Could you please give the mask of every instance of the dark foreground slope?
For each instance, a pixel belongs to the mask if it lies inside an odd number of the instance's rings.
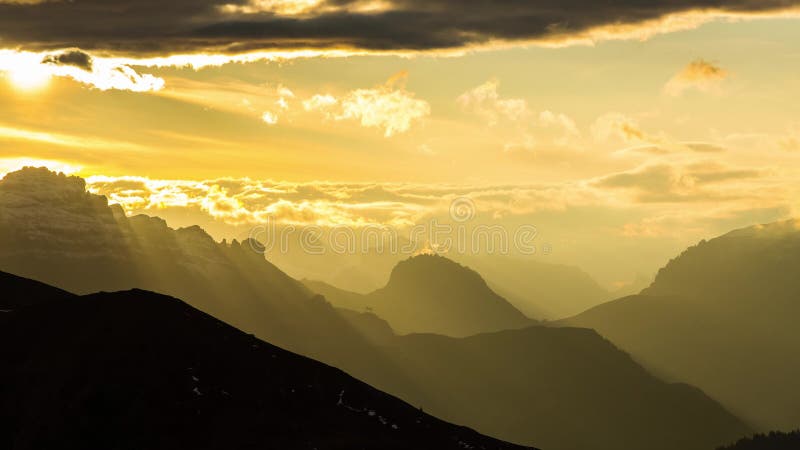
[[[641,361],[663,373],[699,387],[736,413],[764,430],[777,429],[793,429],[800,426],[800,332],[797,319],[800,312],[800,223],[792,220],[741,229],[691,247],[660,270],[653,284],[639,295],[620,299],[594,308],[562,323],[568,326],[592,327]]]
[[[730,446],[722,447],[717,450],[795,450],[800,449],[800,431],[794,431],[789,433],[776,432],[772,432],[768,434],[760,434],[755,436],[742,439]]]
[[[57,290],[48,291],[40,284],[1,274],[0,289],[4,292],[0,305],[0,355],[5,363],[0,375],[0,449],[74,448],[79,449],[319,449],[510,449],[523,448],[484,437],[471,430],[442,422],[333,368],[280,349],[241,332],[173,298],[138,290],[73,297]]]

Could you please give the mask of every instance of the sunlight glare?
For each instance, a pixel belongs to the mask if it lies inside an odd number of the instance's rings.
[[[34,91],[42,89],[48,85],[51,76],[48,70],[40,64],[23,64],[10,69],[7,75],[10,82],[17,89],[23,91]]]

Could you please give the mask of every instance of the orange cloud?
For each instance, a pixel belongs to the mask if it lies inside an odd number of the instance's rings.
[[[671,78],[664,87],[664,91],[667,95],[674,96],[681,96],[686,90],[693,89],[704,92],[716,92],[719,88],[719,84],[729,77],[729,72],[714,63],[702,59],[698,59],[690,63],[682,70]]]

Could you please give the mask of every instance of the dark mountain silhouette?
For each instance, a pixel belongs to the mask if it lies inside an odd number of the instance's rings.
[[[526,327],[534,323],[504,299],[491,290],[478,273],[444,257],[435,255],[419,255],[400,262],[395,267],[386,286],[366,295],[347,292],[322,283],[307,283],[311,289],[322,294],[336,306],[353,309],[374,311],[377,315],[387,320],[394,330],[402,334],[413,333],[434,333],[459,337],[484,332]]]
[[[759,434],[752,437],[745,438],[730,446],[721,447],[717,450],[795,450],[800,448],[800,431],[793,431],[788,433],[778,432],[771,432],[767,434]]]
[[[342,316],[339,311],[264,259],[263,255],[252,249],[259,244],[250,241],[225,243],[217,243],[198,226],[173,230],[162,219],[141,215],[128,218],[118,205],[109,206],[106,198],[85,192],[85,180],[53,173],[43,168],[27,168],[7,175],[0,183],[0,270],[35,279],[79,294],[140,288],[184,299],[199,309],[284,348],[338,366],[372,371],[388,365],[375,363],[382,357],[351,323],[364,319],[373,322],[366,314]]]
[[[75,296],[0,272],[0,309],[0,354],[5,362],[0,375],[0,447],[11,450],[52,448],[71,449],[233,449],[256,448],[281,449],[522,449],[434,418],[331,367],[281,349],[235,329],[175,299],[141,290]]]
[[[800,348],[800,330],[796,325],[800,312],[800,229],[797,221],[787,221],[738,230],[689,248],[660,271],[653,284],[639,295],[620,299],[594,308],[562,323],[566,325],[592,327],[660,373],[698,386],[741,416],[763,429],[792,429],[800,423],[800,359],[794,357]]]
[[[611,295],[585,272],[576,267],[565,265],[547,263],[526,258],[497,255],[454,256],[455,261],[464,263],[479,272],[493,290],[504,297],[527,316],[539,320],[553,320],[571,316],[611,299]]]
[[[370,312],[338,310],[269,263],[250,247],[256,243],[216,243],[197,226],[173,231],[160,219],[141,216],[127,218],[119,207],[108,207],[104,198],[84,193],[82,180],[28,168],[0,181],[0,267],[82,293],[138,287],[165,292],[274,344],[336,366],[382,390],[454,422],[470,426],[503,439],[556,450],[671,450],[675,448],[705,450],[749,434],[751,430],[699,391],[688,386],[663,383],[594,332],[577,329],[524,328],[458,339],[432,335],[395,336],[387,324]],[[491,292],[477,275],[449,261],[429,260],[452,268],[460,281],[480,292]],[[417,274],[399,276],[399,287],[405,288]],[[27,331],[37,334],[38,326]]]

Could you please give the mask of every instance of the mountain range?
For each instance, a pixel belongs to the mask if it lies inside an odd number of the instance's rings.
[[[105,198],[87,193],[82,179],[29,168],[7,175],[0,184],[0,269],[80,294],[141,288],[180,298],[196,308],[272,344],[337,367],[375,387],[445,420],[465,425],[503,440],[555,450],[672,450],[703,450],[734,441],[752,430],[698,389],[681,383],[665,383],[597,333],[588,329],[527,326],[468,336],[443,336],[445,330],[429,330],[436,333],[397,336],[389,325],[371,311],[339,309],[264,259],[255,242],[216,242],[198,227],[173,230],[161,219],[144,216],[128,217],[120,207],[109,205]],[[428,257],[410,259],[387,285],[394,294],[381,297],[401,310],[412,304],[426,312],[445,305],[453,309],[451,323],[474,325],[482,314],[464,309],[500,305],[508,317],[524,317],[490,289],[477,273],[450,261]]]
[[[536,320],[556,320],[569,317],[604,302],[628,293],[637,293],[651,281],[638,279],[630,285],[611,292],[605,289],[588,274],[577,267],[543,261],[539,258],[514,256],[498,254],[464,254],[450,251],[442,256],[477,271],[492,290],[500,295],[526,316]],[[393,251],[391,242],[387,237],[380,248],[373,246],[356,252],[343,254],[327,246],[325,241],[314,243],[324,250],[312,253],[302,250],[302,245],[289,237],[283,248],[273,245],[267,253],[267,258],[278,267],[295,278],[323,283],[337,289],[359,294],[369,294],[386,286],[396,266],[411,255],[424,254],[425,245],[394,237],[394,247],[399,251]],[[362,242],[366,239],[356,236],[355,241]]]

